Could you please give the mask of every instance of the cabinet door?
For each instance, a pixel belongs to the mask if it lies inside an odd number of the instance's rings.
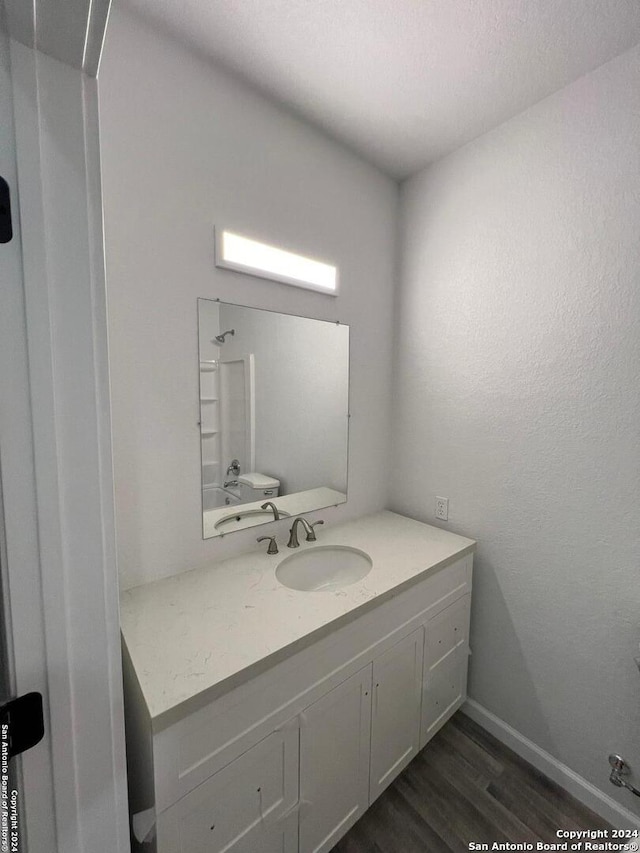
[[[157,827],[158,853],[247,853],[258,850],[279,853],[295,851],[295,821],[292,825],[291,817],[296,818],[298,799],[298,726],[273,733],[196,788],[158,816]]]
[[[300,795],[301,801],[299,827],[300,853],[323,853],[330,850],[363,813],[368,805],[371,704],[371,665],[368,665],[307,708],[301,716],[300,737]]]
[[[470,595],[465,595],[441,612],[426,624],[421,735],[421,749],[436,732],[463,702],[466,697]]]
[[[424,629],[420,628],[373,661],[371,748],[370,796],[371,802],[379,795],[412,759],[420,749],[420,731],[423,665]]]
[[[231,848],[224,848],[237,853],[298,853],[298,817],[296,808],[296,812],[281,820],[274,826],[259,827],[242,838]]]

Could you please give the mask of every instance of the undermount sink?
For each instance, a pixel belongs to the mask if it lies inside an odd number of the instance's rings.
[[[248,523],[252,525],[256,523],[266,522],[274,520],[274,515],[272,510],[253,509],[251,510],[238,510],[231,512],[215,524],[215,530],[222,532],[227,532],[233,530],[240,529]],[[280,518],[285,518],[290,516],[290,514],[279,509],[279,514]]]
[[[347,546],[334,546],[328,545],[313,547],[286,557],[278,566],[275,573],[279,582],[289,588],[301,591],[329,591],[339,589],[364,578],[372,568],[372,560],[364,551]]]

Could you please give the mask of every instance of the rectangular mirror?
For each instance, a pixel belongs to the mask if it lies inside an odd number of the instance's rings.
[[[198,299],[203,539],[270,522],[277,517],[289,517],[347,501],[348,411],[349,381],[349,327],[338,323],[295,316],[204,299]]]

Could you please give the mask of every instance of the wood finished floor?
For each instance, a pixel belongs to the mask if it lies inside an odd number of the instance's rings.
[[[469,842],[519,842],[560,841],[556,836],[557,829],[587,829],[610,828],[609,824],[577,801],[564,790],[540,773],[459,711],[441,730],[331,852],[338,853],[461,853],[469,850]]]

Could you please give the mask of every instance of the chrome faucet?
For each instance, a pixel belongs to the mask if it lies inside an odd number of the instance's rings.
[[[306,533],[306,541],[310,542],[317,541],[314,527],[320,524],[324,524],[324,520],[319,520],[311,524],[308,523],[304,517],[297,517],[294,521],[290,531],[290,537],[287,546],[290,548],[294,548],[299,547],[299,543],[297,535],[297,527],[298,523],[302,524]]]
[[[271,500],[261,505],[261,510],[265,510],[269,508],[273,511],[274,517],[275,522],[280,519],[280,514],[277,507]]]
[[[239,485],[239,484],[238,480],[229,480],[231,481],[226,481],[223,483],[223,487],[226,488],[230,487],[230,486],[234,487]]]

